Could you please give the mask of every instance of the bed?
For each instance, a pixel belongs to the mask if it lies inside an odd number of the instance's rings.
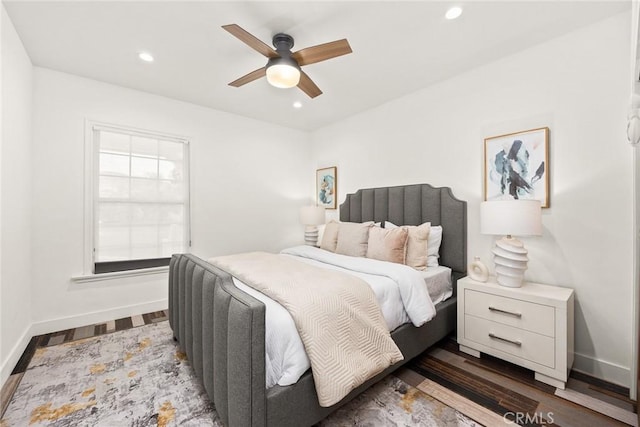
[[[171,258],[169,280],[169,320],[176,339],[186,353],[221,419],[227,426],[252,426],[313,425],[453,331],[456,326],[456,305],[455,282],[466,274],[466,202],[456,199],[448,187],[435,188],[428,184],[363,189],[348,195],[340,208],[340,220],[346,222],[387,221],[404,225],[418,225],[428,221],[435,225],[442,225],[443,233],[440,251],[440,264],[451,268],[454,293],[452,297],[436,305],[437,316],[418,329],[408,322],[396,329],[390,334],[404,356],[403,360],[391,366],[355,389],[339,402],[327,408],[319,405],[311,372],[307,371],[295,384],[287,386],[276,385],[267,389],[265,385],[265,307],[263,303],[237,288],[230,275],[192,254],[176,254]]]

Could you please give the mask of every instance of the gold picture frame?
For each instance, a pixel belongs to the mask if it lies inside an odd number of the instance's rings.
[[[317,169],[316,174],[316,202],[317,206],[322,206],[326,209],[337,209],[337,166]]]
[[[486,138],[484,142],[484,200],[490,200],[531,199],[540,200],[542,208],[548,208],[550,204],[549,175],[549,127],[545,127]]]

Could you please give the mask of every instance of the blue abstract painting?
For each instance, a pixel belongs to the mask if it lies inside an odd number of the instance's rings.
[[[316,175],[316,191],[317,205],[325,207],[327,209],[336,209],[336,202],[337,198],[336,191],[337,186],[336,167],[330,167],[328,168],[318,169]]]
[[[545,127],[537,129],[493,137],[485,139],[485,200],[504,200],[535,199],[540,200],[542,207],[549,207],[548,152],[548,139],[549,129]]]

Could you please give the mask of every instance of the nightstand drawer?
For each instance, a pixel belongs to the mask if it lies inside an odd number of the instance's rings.
[[[555,311],[553,307],[512,298],[508,298],[491,294],[468,289],[465,289],[465,313],[488,320],[550,337],[555,337]]]
[[[555,356],[554,339],[552,338],[488,320],[466,315],[465,318],[465,338],[480,344],[538,364],[546,366],[550,368],[555,368]]]

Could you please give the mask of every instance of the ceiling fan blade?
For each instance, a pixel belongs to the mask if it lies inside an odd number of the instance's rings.
[[[239,26],[235,24],[231,24],[227,25],[224,25],[221,27],[249,46],[266,57],[271,58],[275,58],[279,56],[275,50]]]
[[[347,54],[352,53],[351,47],[346,39],[344,39],[335,41],[302,49],[292,54],[292,57],[298,62],[299,66],[307,65],[319,62]]]
[[[234,87],[239,87],[246,84],[265,76],[266,74],[266,66],[261,68],[253,71],[245,75],[228,84]]]
[[[322,91],[318,87],[311,79],[307,74],[302,71],[301,72],[300,80],[297,86],[311,98],[314,98],[322,94]]]

